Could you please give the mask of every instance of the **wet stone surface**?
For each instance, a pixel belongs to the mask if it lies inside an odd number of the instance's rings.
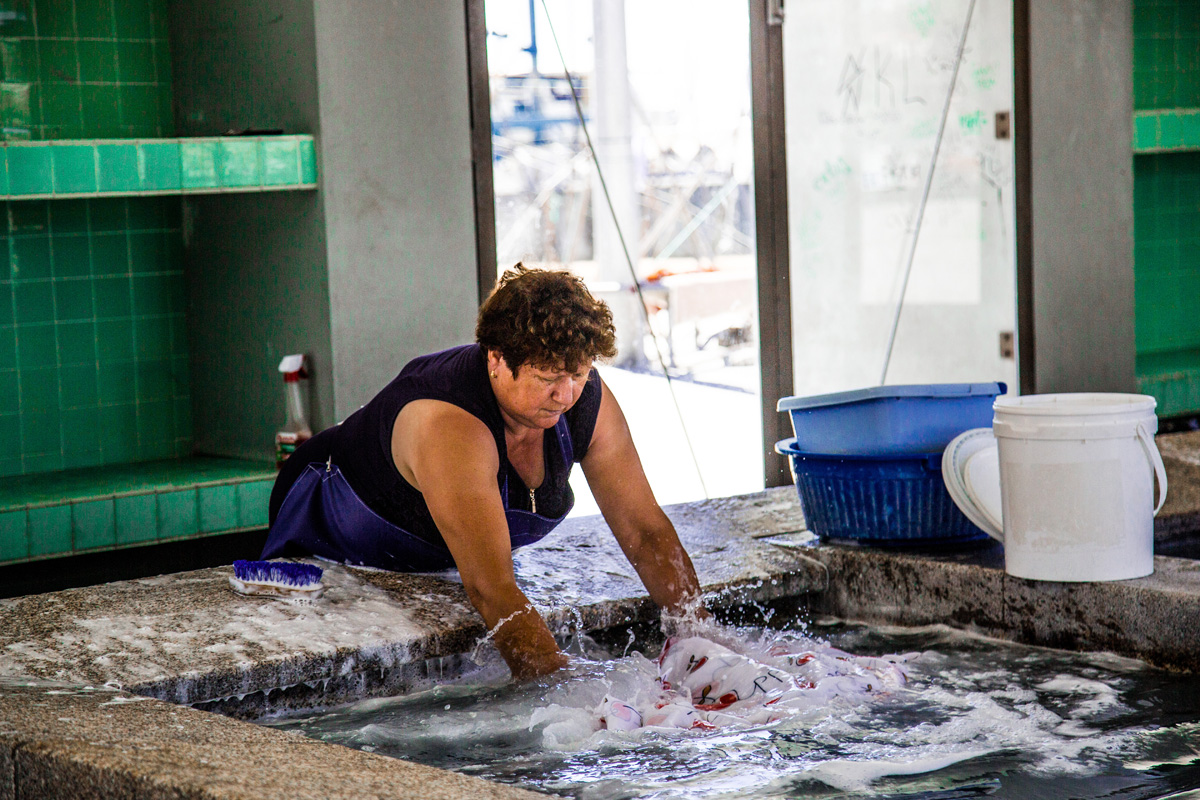
[[[267,729],[201,709],[244,717],[287,708],[404,691],[473,668],[469,656],[485,630],[458,583],[450,576],[407,576],[326,565],[326,596],[310,605],[238,596],[229,586],[230,566],[0,601],[0,800],[19,797],[522,797],[530,793]],[[795,489],[784,487],[751,495],[687,504],[667,509],[691,555],[713,609],[804,596],[812,613],[898,624],[939,622],[1035,644],[1109,650],[1175,668],[1200,669],[1200,561],[1157,557],[1154,576],[1130,581],[1089,584],[1040,583],[1007,577],[1000,545],[920,552],[816,543],[805,529]],[[635,574],[599,518],[570,520],[549,538],[517,553],[517,568],[523,587],[557,630],[593,629],[658,619]],[[1159,438],[1172,484],[1168,504],[1155,527],[1159,545],[1185,542],[1200,526],[1200,434]]]

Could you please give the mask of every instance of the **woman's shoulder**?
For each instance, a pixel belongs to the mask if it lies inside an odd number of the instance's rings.
[[[478,417],[492,428],[493,417],[499,416],[486,379],[486,361],[479,346],[472,344],[460,346],[418,357],[409,362],[381,394],[384,403],[397,413],[410,402],[423,399],[438,400],[457,406]]]

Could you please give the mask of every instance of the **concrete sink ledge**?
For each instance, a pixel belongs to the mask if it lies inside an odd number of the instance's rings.
[[[529,792],[310,740],[198,709],[251,716],[283,708],[397,693],[426,685],[440,674],[457,675],[474,665],[467,656],[485,632],[459,583],[438,575],[403,575],[325,564],[326,596],[310,604],[238,596],[229,586],[230,566],[0,601],[0,798],[109,797],[398,798],[529,797]],[[828,588],[826,568],[786,542],[770,544],[765,538],[803,528],[794,490],[773,490],[753,495],[669,507],[714,607],[800,596]],[[529,595],[559,630],[579,625],[588,630],[657,619],[657,612],[601,519],[569,520],[545,541],[518,552],[518,572]]]

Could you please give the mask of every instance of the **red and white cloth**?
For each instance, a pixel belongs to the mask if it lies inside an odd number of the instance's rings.
[[[805,645],[778,645],[755,657],[739,653],[701,636],[668,640],[658,660],[660,692],[651,702],[635,705],[607,694],[595,710],[601,728],[624,731],[647,727],[682,728],[713,728],[732,723],[765,724],[783,716],[790,705],[824,703],[837,696],[891,691],[904,685],[907,679],[903,664],[909,656],[858,657],[832,647]]]

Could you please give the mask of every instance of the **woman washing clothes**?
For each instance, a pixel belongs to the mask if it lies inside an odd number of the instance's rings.
[[[511,550],[545,537],[566,515],[575,501],[567,480],[574,462],[579,462],[606,522],[655,603],[672,614],[702,612],[697,576],[673,526],[653,496],[619,405],[592,365],[594,360],[616,355],[612,317],[605,303],[593,299],[581,280],[567,272],[529,270],[519,264],[505,274],[478,314],[475,343],[413,359],[379,394],[343,422],[306,441],[284,464],[270,497],[270,533],[262,557],[311,555],[351,564],[408,572],[457,568],[469,598],[486,623],[515,678],[522,679],[550,673],[567,663],[544,621],[516,584]]]

